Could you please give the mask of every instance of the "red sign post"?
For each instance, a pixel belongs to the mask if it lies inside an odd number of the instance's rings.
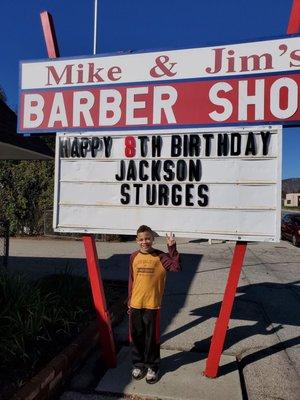
[[[225,290],[220,312],[218,319],[217,319],[206,364],[204,375],[211,378],[215,378],[218,373],[219,364],[225,340],[228,325],[232,309],[237,288],[247,246],[247,242],[237,242],[235,248],[231,265]]]
[[[214,378],[217,377],[221,355],[225,341],[227,329],[232,309],[240,275],[247,246],[247,242],[237,242],[235,248],[226,286],[219,316],[217,320],[212,338],[208,356],[206,363],[206,367],[204,371],[204,375],[210,378]],[[290,14],[290,18],[287,30],[287,34],[292,34],[297,33],[300,27],[300,0],[294,0]]]
[[[107,308],[103,284],[99,267],[97,251],[94,237],[91,235],[87,235],[83,237],[83,241],[85,248],[88,272],[90,282],[91,286],[94,304],[99,323],[101,349],[104,361],[108,367],[112,368],[116,366],[116,352],[110,318]],[[48,55],[51,58],[59,57],[59,52],[52,17],[49,13],[45,11],[40,14],[44,34]]]
[[[94,304],[99,322],[100,328],[100,340],[103,357],[107,366],[112,368],[116,366],[116,354],[110,318],[106,303],[104,289],[99,267],[97,251],[94,237],[91,235],[85,235],[83,239],[86,255],[88,271],[93,296]]]

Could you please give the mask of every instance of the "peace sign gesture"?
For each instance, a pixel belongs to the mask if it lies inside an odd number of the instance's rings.
[[[170,246],[171,246],[175,244],[176,243],[175,236],[171,231],[169,235],[167,234],[166,233],[167,245]]]

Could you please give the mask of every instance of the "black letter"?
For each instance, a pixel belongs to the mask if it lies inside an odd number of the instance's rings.
[[[128,184],[122,184],[121,187],[121,195],[125,198],[121,198],[120,200],[122,204],[129,204],[130,200],[130,196],[129,193],[126,193],[126,190],[130,190],[130,185]]]
[[[182,140],[180,136],[178,135],[173,135],[171,139],[171,157],[179,157],[181,153],[181,146]]]
[[[144,160],[141,160],[139,163],[139,178],[141,181],[145,181],[149,179],[149,177],[148,175],[144,173],[144,165],[147,169],[149,166],[149,165],[148,161]]]
[[[79,140],[79,148],[80,156],[84,158],[85,158],[87,154],[87,150],[89,145],[89,139],[85,137],[84,137],[80,139]]]
[[[131,180],[136,181],[137,179],[137,171],[136,167],[135,162],[134,160],[130,160],[128,165],[127,176],[126,180],[128,181]]]
[[[167,173],[163,175],[163,177],[166,181],[170,181],[174,180],[175,176],[175,174],[173,170],[175,166],[175,163],[171,160],[165,160],[163,164],[163,170]]]
[[[138,205],[139,205],[140,201],[140,188],[144,185],[140,184],[133,184],[133,187],[136,188],[136,193],[135,204]]]
[[[241,154],[241,137],[240,133],[232,133],[231,136],[231,149],[230,154],[233,156],[237,156]]]
[[[70,156],[70,142],[69,138],[64,138],[60,140],[60,157],[63,158],[69,158]]]
[[[200,154],[200,149],[201,145],[200,144],[200,140],[199,135],[195,135],[194,134],[190,135],[189,151],[189,155],[198,157]]]
[[[124,180],[125,176],[125,161],[123,160],[121,160],[120,165],[120,173],[119,177],[116,173],[115,178],[115,179],[119,181]]]
[[[189,146],[189,136],[187,135],[183,135],[183,156],[186,157],[190,154],[188,154]]]
[[[159,136],[153,136],[152,139],[152,157],[159,157],[161,156],[162,142],[162,138]]]
[[[146,187],[146,201],[148,205],[154,205],[156,202],[156,196],[157,198],[156,190],[156,186],[154,185],[147,184]],[[152,188],[152,192],[151,190]]]
[[[189,160],[189,181],[194,181],[192,180],[200,181],[201,179],[202,171],[201,166],[201,162],[198,158],[197,160]]]
[[[75,137],[73,140],[71,147],[71,157],[80,157],[78,146],[78,139]]]
[[[207,206],[208,204],[208,195],[203,193],[204,192],[208,192],[208,190],[209,190],[207,185],[199,185],[198,188],[198,195],[200,200],[198,200],[198,205],[202,207]]]
[[[218,156],[227,156],[228,154],[228,134],[218,134],[218,143],[217,148],[218,148],[217,152]]]
[[[103,137],[105,150],[105,156],[106,158],[110,157],[111,153],[112,143],[112,138],[110,137]]]
[[[246,146],[245,155],[250,155],[248,154],[252,153],[252,155],[256,155],[256,147],[255,140],[253,132],[249,132]]]
[[[190,201],[193,197],[192,192],[191,194],[191,189],[195,188],[193,184],[188,184],[186,185],[185,200],[186,206],[192,206],[195,204],[191,201]]]
[[[91,154],[93,158],[95,157],[97,153],[97,149],[99,149],[100,145],[100,139],[97,137],[92,137],[91,146]]]
[[[147,136],[138,136],[138,138],[140,141],[140,145],[141,157],[146,157],[148,152],[148,147],[147,142],[149,141],[149,137]]]
[[[182,197],[181,194],[177,194],[176,191],[181,192],[182,190],[181,186],[177,184],[173,184],[175,185],[172,185],[172,204],[175,206],[180,206],[182,201]]]
[[[168,205],[169,201],[169,190],[168,186],[164,184],[160,184],[158,190],[159,188],[158,200],[158,204],[161,205]]]
[[[205,154],[206,156],[210,156],[211,152],[211,139],[215,136],[212,134],[203,134],[203,138],[205,139]]]
[[[154,159],[152,162],[151,169],[151,173],[152,181],[159,181],[161,180],[160,176],[161,166],[161,161],[159,160],[155,161]]]
[[[266,132],[261,131],[260,133],[262,138],[263,144],[263,155],[268,155],[270,139],[271,135],[271,132],[268,131]]]
[[[177,162],[176,169],[176,176],[178,181],[182,181],[186,180],[187,174],[187,169],[186,162],[184,160],[180,160]]]

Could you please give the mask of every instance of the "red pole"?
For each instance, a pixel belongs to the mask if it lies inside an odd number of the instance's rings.
[[[102,352],[104,360],[108,367],[113,368],[116,366],[116,353],[109,313],[107,309],[104,290],[98,263],[98,256],[94,237],[91,235],[85,235],[83,239],[86,255],[88,271],[92,292],[94,304],[100,325],[100,340]]]
[[[40,13],[40,16],[46,45],[49,58],[55,58],[59,57],[59,51],[55,32],[53,20],[51,14],[46,11],[44,11]]]
[[[237,242],[235,248],[230,269],[226,286],[219,316],[217,320],[212,338],[208,356],[204,373],[204,375],[211,378],[215,378],[217,376],[221,354],[223,349],[228,325],[232,309],[240,275],[247,246],[247,242]]]
[[[290,13],[290,17],[287,30],[287,34],[294,34],[298,32],[300,28],[300,0],[294,0],[292,6],[291,12]]]
[[[116,353],[109,313],[107,309],[104,290],[99,268],[97,252],[94,239],[91,235],[83,236],[84,247],[85,247],[88,271],[94,303],[100,325],[100,341],[104,360],[108,367],[116,367]],[[52,16],[47,11],[43,11],[40,15],[46,45],[49,58],[54,58],[59,57],[59,51]]]

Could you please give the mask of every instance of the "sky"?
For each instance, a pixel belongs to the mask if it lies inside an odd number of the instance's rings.
[[[185,48],[236,43],[286,35],[292,0],[164,0],[98,0],[97,54],[158,49]],[[61,57],[93,55],[94,0],[16,0],[12,1],[0,0],[1,19],[0,28],[0,85],[6,93],[8,105],[16,112],[18,104],[19,61],[45,59],[47,55],[40,19],[40,11],[49,11],[53,17]],[[283,138],[283,178],[300,177],[300,128],[285,128]]]

